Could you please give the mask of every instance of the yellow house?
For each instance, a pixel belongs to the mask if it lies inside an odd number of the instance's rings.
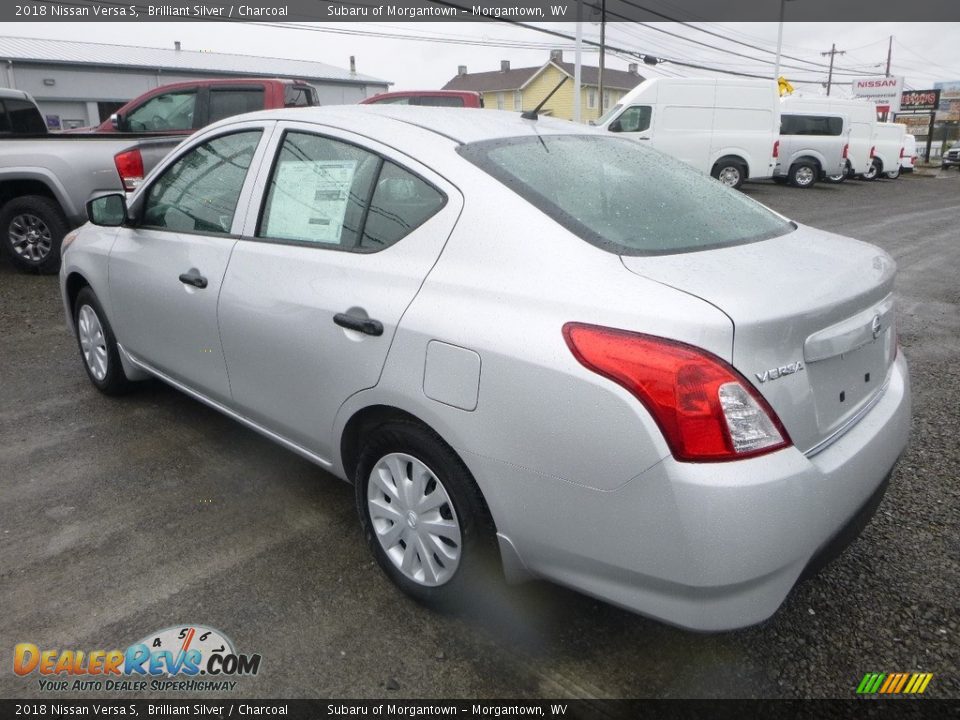
[[[457,75],[444,85],[443,90],[477,91],[482,94],[485,108],[513,111],[533,110],[561,81],[566,80],[541,109],[542,114],[572,120],[574,113],[574,63],[564,62],[562,51],[551,51],[549,60],[543,66],[511,69],[509,61],[503,60],[499,71],[468,73],[466,66],[460,66]],[[615,105],[626,93],[645,79],[637,73],[638,64],[630,64],[628,71],[605,68],[603,76],[603,111]],[[583,122],[596,119],[600,116],[599,67],[581,65],[581,118]]]

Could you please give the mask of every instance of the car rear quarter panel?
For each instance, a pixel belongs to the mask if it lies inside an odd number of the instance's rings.
[[[430,425],[464,457],[483,456],[532,470],[553,481],[601,491],[616,489],[670,453],[664,440],[644,407],[622,387],[583,368],[565,345],[561,329],[567,321],[595,323],[679,339],[730,358],[733,328],[727,317],[705,302],[626,271],[617,255],[607,253],[576,237],[472,166],[459,172],[465,199],[464,211],[435,268],[402,319],[378,386],[350,398],[337,417],[337,435],[355,411],[367,405],[386,404],[406,410]],[[435,339],[479,354],[480,376],[476,409],[466,411],[426,397],[423,386],[428,344]],[[500,503],[509,502],[509,495],[493,487],[498,478],[477,477],[496,519]]]

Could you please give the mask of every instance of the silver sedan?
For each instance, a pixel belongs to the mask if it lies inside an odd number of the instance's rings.
[[[194,135],[152,172],[135,195],[98,197],[87,208],[92,222],[67,237],[60,279],[66,314],[91,383],[105,394],[120,394],[145,377],[157,377],[354,484],[362,531],[381,568],[402,590],[423,601],[445,602],[485,587],[491,557],[511,581],[539,576],[676,625],[714,631],[758,623],[773,614],[802,574],[809,573],[852,537],[876,507],[909,436],[910,398],[907,365],[897,346],[891,257],[873,246],[797,224],[633,140],[615,138],[569,123],[493,111],[357,106],[272,111],[231,118]]]

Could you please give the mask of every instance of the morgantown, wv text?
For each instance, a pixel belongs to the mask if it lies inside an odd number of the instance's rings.
[[[498,18],[538,18],[566,16],[569,9],[568,5],[552,5],[546,8],[540,7],[506,6],[507,7],[474,5],[468,8],[459,8],[444,6],[426,6],[422,7],[401,5],[355,6],[329,4],[326,8],[327,16],[348,18],[383,17],[413,18],[472,16]]]

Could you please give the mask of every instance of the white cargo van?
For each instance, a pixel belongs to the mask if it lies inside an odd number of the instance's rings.
[[[756,79],[725,79],[653,78],[645,81],[628,93],[598,121],[599,127],[647,142],[655,148],[687,163],[731,187],[739,188],[746,179],[770,178],[773,174],[780,121],[779,93],[776,82]]]
[[[795,112],[783,111],[781,115],[780,144],[773,180],[802,188],[812,187],[825,176],[836,176],[844,173],[849,147],[850,124],[846,115],[824,112]]]
[[[871,170],[861,176],[865,179],[872,180],[882,175],[891,179],[896,179],[900,174],[900,163],[905,151],[905,141],[906,129],[904,125],[898,123],[878,122],[876,125],[873,144],[873,162]]]
[[[875,127],[877,123],[876,116],[876,107],[874,103],[866,100],[848,99],[825,96],[789,95],[783,98],[781,108],[783,112],[831,112],[846,115],[850,123],[849,146],[845,174],[828,176],[827,180],[833,182],[842,182],[846,177],[870,172],[872,164],[872,152]]]

